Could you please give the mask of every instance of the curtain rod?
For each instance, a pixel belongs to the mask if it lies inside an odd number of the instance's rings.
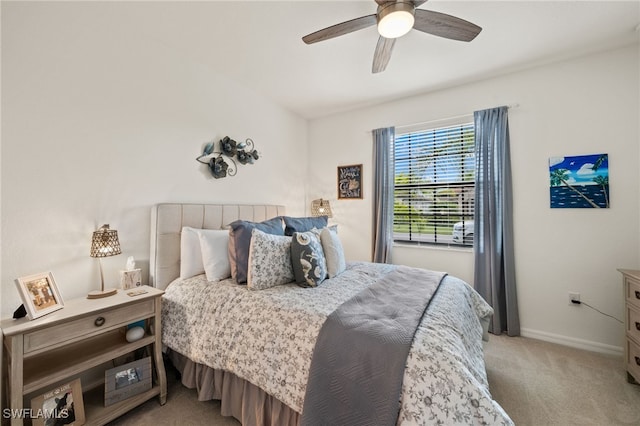
[[[435,123],[443,121],[447,121],[459,119],[471,116],[473,116],[473,112],[465,114],[443,118],[422,122],[410,124],[405,125],[395,126],[396,129],[401,129],[418,126]],[[508,109],[514,109],[520,106],[517,102],[513,104],[506,105]]]

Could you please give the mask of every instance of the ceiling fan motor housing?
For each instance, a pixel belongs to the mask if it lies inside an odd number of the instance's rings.
[[[390,1],[379,5],[377,11],[377,25],[380,35],[386,38],[397,38],[409,32],[413,27],[415,20],[415,7],[413,2],[399,0],[397,1]]]

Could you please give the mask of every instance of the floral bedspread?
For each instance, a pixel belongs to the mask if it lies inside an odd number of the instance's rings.
[[[163,297],[162,320],[162,336],[163,344],[201,364],[228,371],[258,386],[296,411],[302,412],[308,374],[317,335],[326,317],[341,304],[394,269],[394,265],[357,262],[348,264],[346,271],[314,288],[302,288],[292,283],[257,291],[253,291],[230,280],[210,284],[204,275],[174,282],[168,286]],[[492,309],[470,286],[455,277],[447,276],[443,281],[417,331],[408,357],[405,371],[398,424],[506,424],[513,424],[507,414],[492,398],[488,388],[481,341],[482,331],[479,318],[492,314]]]

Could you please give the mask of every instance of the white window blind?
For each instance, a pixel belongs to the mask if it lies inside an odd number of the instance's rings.
[[[394,148],[394,241],[417,243],[453,245],[472,245],[475,186],[474,131],[473,121],[430,129],[396,134]]]

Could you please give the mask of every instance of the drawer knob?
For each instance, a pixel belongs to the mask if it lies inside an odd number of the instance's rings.
[[[638,299],[640,299],[640,291],[635,291],[635,297]]]
[[[635,360],[637,365],[640,366],[640,357],[636,356],[635,355]]]
[[[640,322],[635,322],[635,325],[636,329],[640,331]]]
[[[106,321],[105,318],[100,316],[101,317],[97,317],[94,322],[95,326],[99,327],[103,325]]]

